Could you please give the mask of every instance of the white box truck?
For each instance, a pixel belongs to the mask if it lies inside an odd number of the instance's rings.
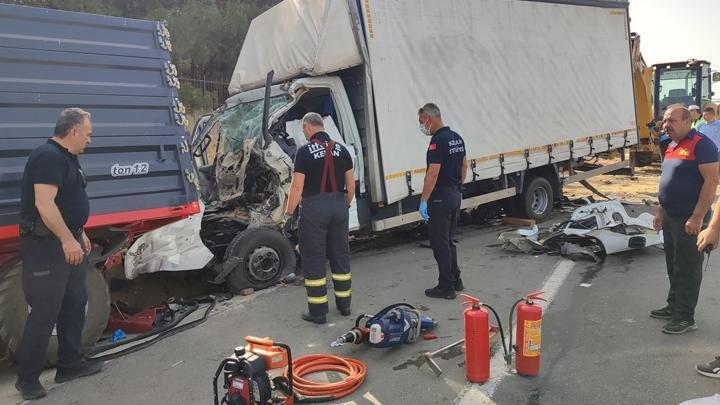
[[[259,180],[255,172],[245,173],[252,165],[252,155],[262,159],[276,171],[265,184],[275,184],[279,191],[268,192],[262,207],[269,218],[280,220],[296,147],[305,142],[298,121],[309,110],[324,115],[328,132],[355,153],[358,196],[352,210],[351,230],[381,231],[421,220],[417,211],[425,170],[425,157],[429,139],[418,131],[417,110],[428,101],[440,106],[445,123],[464,137],[470,167],[463,193],[464,210],[502,199],[513,214],[538,219],[546,218],[565,184],[628,166],[626,161],[591,171],[573,172],[574,164],[594,155],[638,144],[629,40],[628,2],[604,0],[286,0],[252,20],[229,86],[231,96],[215,114],[200,121],[193,136],[198,156],[208,157],[209,129],[220,121],[220,140],[213,160],[199,170],[204,195],[209,202],[248,192]]]

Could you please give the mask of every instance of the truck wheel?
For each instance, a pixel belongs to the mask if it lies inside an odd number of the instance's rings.
[[[267,288],[276,284],[283,273],[295,271],[296,258],[293,247],[286,237],[279,232],[265,227],[247,229],[234,237],[227,249],[224,261],[236,261],[235,266],[226,279],[231,292],[238,292],[243,289],[250,288],[257,290]]]
[[[533,219],[539,222],[545,219],[550,215],[553,205],[554,199],[553,188],[549,181],[544,177],[534,177],[526,186],[523,193],[515,198],[515,208],[514,212],[519,216],[526,218]]]
[[[9,362],[14,362],[14,356],[21,338],[28,313],[28,307],[25,301],[22,286],[22,264],[21,262],[0,274],[0,359]],[[107,325],[110,309],[110,296],[107,284],[101,272],[93,268],[89,268],[86,277],[86,286],[88,297],[85,322],[82,334],[82,349],[84,353],[90,350],[101,336]],[[57,336],[53,334],[50,339],[48,349],[48,363],[53,366],[57,360],[57,351],[58,347]]]

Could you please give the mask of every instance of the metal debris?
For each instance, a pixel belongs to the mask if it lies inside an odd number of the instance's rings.
[[[548,231],[538,231],[537,226],[530,230],[523,229],[502,233],[498,238],[503,244],[503,248],[511,251],[528,253],[535,252],[555,253],[573,259],[588,258],[597,263],[604,263],[606,255],[663,244],[662,234],[653,229],[653,214],[643,213],[636,217],[629,216],[622,203],[616,199],[610,201],[588,204],[575,209],[569,220],[555,225]]]
[[[542,249],[542,245],[538,241],[539,228],[535,224],[532,229],[520,229],[513,231],[504,232],[499,235],[498,240],[502,243],[503,249],[515,252],[530,253],[535,250]]]
[[[200,202],[201,212],[185,219],[174,222],[146,233],[136,239],[126,253],[124,263],[125,276],[129,281],[135,278],[140,274],[151,273],[161,271],[183,271],[201,269],[213,259],[213,255],[203,243],[200,237],[200,229],[205,205]]]

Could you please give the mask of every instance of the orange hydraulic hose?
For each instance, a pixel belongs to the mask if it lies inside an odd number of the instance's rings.
[[[367,368],[365,364],[359,360],[348,358],[344,358],[327,354],[314,354],[301,357],[293,361],[293,388],[296,393],[301,395],[310,399],[314,397],[329,400],[338,399],[348,395],[358,389],[363,382],[367,372]],[[320,383],[304,379],[303,377],[310,374],[324,371],[333,371],[344,374],[347,376],[344,380],[333,383]]]

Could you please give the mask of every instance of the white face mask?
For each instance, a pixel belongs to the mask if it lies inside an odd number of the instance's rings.
[[[432,132],[425,126],[429,121],[429,118],[425,123],[420,123],[419,126],[419,131],[424,135],[428,136],[432,136]]]

